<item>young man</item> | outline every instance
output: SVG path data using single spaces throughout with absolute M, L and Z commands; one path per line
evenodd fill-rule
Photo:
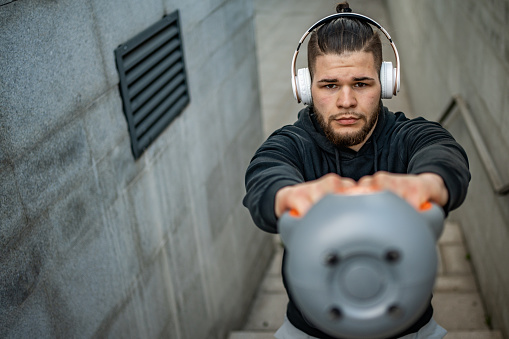
M 392 191 L 402 197 L 417 209 L 425 201 L 431 201 L 443 207 L 446 213 L 460 205 L 465 198 L 470 177 L 466 153 L 449 133 L 438 124 L 420 118 L 408 120 L 402 112 L 392 113 L 382 104 L 380 74 L 382 55 L 380 38 L 366 21 L 355 17 L 339 17 L 318 27 L 312 32 L 308 47 L 308 65 L 311 78 L 311 104 L 299 112 L 297 121 L 274 132 L 256 152 L 247 170 L 245 204 L 257 226 L 266 232 L 277 233 L 277 220 L 285 212 L 293 209 L 303 215 L 326 194 L 339 192 L 342 188 L 356 186 L 376 187 Z M 276 335 L 277 338 L 334 338 L 321 331 L 306 320 L 290 296 L 286 322 Z M 419 320 L 394 338 L 414 338 L 419 331 L 419 337 L 442 338 L 446 332 L 432 320 L 432 303 Z M 348 4 L 342 4 L 337 11 L 349 12 Z

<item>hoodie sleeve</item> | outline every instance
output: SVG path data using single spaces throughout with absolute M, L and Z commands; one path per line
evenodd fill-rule
M 284 133 L 284 129 L 280 129 L 272 134 L 262 145 L 257 151 L 251 161 L 247 169 L 245 178 L 246 194 L 243 200 L 244 206 L 248 208 L 256 225 L 263 230 L 272 233 L 277 233 L 277 220 L 274 209 L 276 192 L 283 187 L 304 182 L 303 172 L 300 164 L 302 163 L 301 156 L 298 151 L 298 145 L 288 133 Z
M 463 202 L 466 196 L 469 183 L 471 177 L 470 175 L 467 155 L 463 148 L 457 143 L 450 133 L 439 124 L 435 122 L 430 122 L 423 119 L 414 119 L 415 123 L 411 125 L 407 135 L 413 136 L 407 140 L 409 146 L 410 156 L 408 169 L 408 173 L 418 174 L 428 172 L 434 173 L 440 175 L 443 179 L 449 194 L 449 199 L 447 203 L 444 207 L 446 213 L 460 206 Z

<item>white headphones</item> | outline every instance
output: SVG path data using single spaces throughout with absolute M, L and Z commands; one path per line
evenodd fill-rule
M 375 26 L 382 31 L 389 41 L 396 57 L 396 66 L 394 69 L 391 62 L 382 62 L 380 73 L 381 91 L 381 99 L 389 99 L 396 95 L 400 89 L 400 64 L 398 51 L 389 34 L 382 26 L 372 19 L 366 16 L 355 13 L 347 12 L 345 13 L 338 13 L 325 17 L 317 22 L 307 30 L 300 40 L 292 60 L 292 87 L 294 96 L 297 101 L 308 105 L 312 103 L 311 86 L 311 76 L 308 68 L 299 69 L 296 75 L 296 62 L 300 47 L 307 36 L 317 27 L 329 21 L 342 17 L 351 17 L 363 20 Z

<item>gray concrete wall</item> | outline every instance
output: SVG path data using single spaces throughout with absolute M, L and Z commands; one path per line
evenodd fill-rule
M 272 251 L 272 240 L 253 226 L 248 211 L 240 205 L 244 192 L 243 177 L 250 158 L 262 139 L 252 4 L 250 0 L 171 0 L 13 1 L 0 1 L 0 78 L 0 338 L 87 338 L 91 337 L 134 338 L 223 338 L 232 327 L 239 327 Z M 115 48 L 176 9 L 180 10 L 191 103 L 136 162 L 133 158 L 119 91 L 114 55 Z
M 495 161 L 496 166 L 506 184 L 509 180 L 509 60 L 509 0 L 476 1 L 472 0 L 434 0 L 424 1 L 386 0 L 390 10 L 392 26 L 387 28 L 392 32 L 401 55 L 403 80 L 401 85 L 408 88 L 414 113 L 432 119 L 437 119 L 455 93 L 461 94 L 466 100 L 473 114 L 473 118 Z M 509 336 L 509 271 L 506 266 L 509 260 L 509 197 L 496 196 L 493 192 L 485 170 L 462 118 L 457 117 L 447 126 L 468 152 L 471 165 L 472 179 L 468 197 L 464 205 L 450 217 L 461 221 L 472 259 L 476 268 L 480 286 L 488 311 L 487 316 L 496 328 L 500 328 Z

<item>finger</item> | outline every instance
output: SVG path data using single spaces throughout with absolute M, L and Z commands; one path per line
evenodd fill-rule
M 350 178 L 344 178 L 335 174 L 328 176 L 324 177 L 323 184 L 327 186 L 325 187 L 324 188 L 326 193 L 337 193 L 342 191 L 346 188 L 352 187 L 357 185 L 356 181 Z
M 359 180 L 358 185 L 360 187 L 374 191 L 384 190 L 389 188 L 385 187 L 389 184 L 382 179 L 371 176 L 367 176 L 369 177 L 364 177 Z
M 360 179 L 357 184 L 362 187 L 368 187 L 373 185 L 374 180 L 372 176 L 365 176 Z
M 355 180 L 348 178 L 342 178 L 340 185 L 340 187 L 347 188 L 349 188 L 357 186 L 357 182 Z
M 300 189 L 294 191 L 293 194 L 289 195 L 286 205 L 285 211 L 292 210 L 296 211 L 299 216 L 304 216 L 314 204 L 318 196 L 319 195 L 312 196 L 309 190 Z
M 298 214 L 302 215 L 306 214 L 313 204 L 320 196 L 320 191 L 315 188 L 316 184 L 309 184 L 300 184 L 293 186 L 286 186 L 276 193 L 275 209 L 275 213 L 278 218 L 287 211 L 291 210 L 295 210 Z
M 298 200 L 300 201 L 296 202 L 294 210 L 296 210 L 299 216 L 304 216 L 310 210 L 313 205 L 313 204 L 311 201 L 307 200 Z
M 428 201 L 427 200 L 425 197 L 426 196 L 421 194 L 417 194 L 409 195 L 407 194 L 404 198 L 407 202 L 417 210 L 419 210 L 422 204 L 423 204 Z
M 334 192 L 335 188 L 342 179 L 336 174 L 329 174 L 317 180 L 305 183 L 295 187 L 295 188 L 288 197 L 288 205 L 287 209 L 294 209 L 301 215 L 305 215 L 313 205 L 323 198 L 326 195 Z

